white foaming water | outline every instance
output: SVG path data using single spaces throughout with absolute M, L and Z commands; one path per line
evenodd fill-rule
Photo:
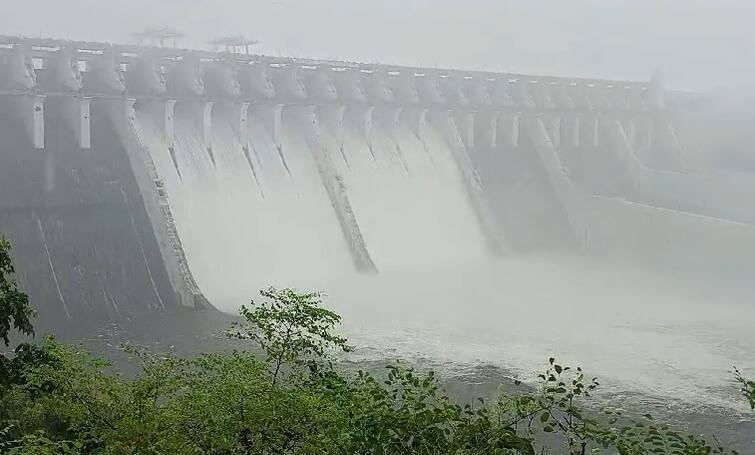
M 357 358 L 372 360 L 403 358 L 445 365 L 454 370 L 483 365 L 499 366 L 530 381 L 546 367 L 548 357 L 555 356 L 562 364 L 579 365 L 600 378 L 604 391 L 628 392 L 697 404 L 722 406 L 744 411 L 744 405 L 730 374 L 733 365 L 755 374 L 755 312 L 752 295 L 700 284 L 684 285 L 638 269 L 565 257 L 501 259 L 472 267 L 450 268 L 429 273 L 387 274 L 331 284 L 328 303 L 344 316 L 344 333 L 357 348 Z
M 379 271 L 385 272 L 451 264 L 478 262 L 487 256 L 484 238 L 468 200 L 459 171 L 449 148 L 432 127 L 425 128 L 421 137 L 416 136 L 403 122 L 393 131 L 387 131 L 379 121 L 374 122 L 370 144 L 354 122 L 360 119 L 346 115 L 343 154 L 333 159 L 344 179 L 349 197 L 368 249 Z
M 209 300 L 219 307 L 236 307 L 256 295 L 259 289 L 272 285 L 283 286 L 318 287 L 323 277 L 332 273 L 341 274 L 351 270 L 351 260 L 329 200 L 310 155 L 299 138 L 289 130 L 284 133 L 281 154 L 277 149 L 263 125 L 255 125 L 249 132 L 250 147 L 248 160 L 238 137 L 224 119 L 216 118 L 213 125 L 212 158 L 188 112 L 177 106 L 175 118 L 175 157 L 180 177 L 172 161 L 167 145 L 147 118 L 137 119 L 137 132 L 142 143 L 148 148 L 166 188 L 177 227 L 190 267 L 200 288 Z
M 136 134 L 152 156 L 158 175 L 163 181 L 186 256 L 199 287 L 212 303 L 222 308 L 235 308 L 268 285 L 323 288 L 329 277 L 349 276 L 355 273 L 347 244 L 313 156 L 300 130 L 302 117 L 284 111 L 280 145 L 274 142 L 271 124 L 272 112 L 260 107 L 250 115 L 246 150 L 221 109 L 215 110 L 210 151 L 202 139 L 196 119 L 199 106 L 177 103 L 175 114 L 175 143 L 173 156 L 148 115 L 137 115 Z M 329 160 L 343 179 L 344 187 L 368 250 L 379 271 L 410 270 L 419 267 L 476 262 L 487 256 L 484 240 L 451 152 L 435 130 L 429 127 L 420 139 L 403 124 L 394 132 L 375 127 L 371 147 L 357 125 L 346 124 L 342 154 L 337 146 L 328 146 Z M 324 131 L 324 140 L 332 145 L 337 142 Z

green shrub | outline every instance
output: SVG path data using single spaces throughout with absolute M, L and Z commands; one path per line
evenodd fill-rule
M 745 378 L 739 370 L 735 368 L 734 373 L 735 379 L 741 386 L 741 391 L 743 395 L 747 400 L 752 410 L 755 410 L 755 381 Z
M 10 342 L 9 338 L 12 328 L 26 335 L 33 335 L 34 331 L 31 321 L 36 313 L 29 303 L 28 296 L 20 290 L 14 278 L 15 270 L 10 254 L 11 247 L 9 241 L 0 235 L 0 338 L 7 348 Z

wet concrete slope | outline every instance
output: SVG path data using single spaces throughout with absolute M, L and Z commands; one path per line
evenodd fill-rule
M 518 252 L 524 252 L 538 249 L 567 248 L 574 243 L 563 208 L 553 187 L 536 154 L 532 152 L 528 137 L 522 136 L 499 141 L 494 145 L 478 142 L 471 149 L 470 156 L 473 160 L 497 223 L 511 249 Z M 515 124 L 517 137 L 519 125 Z
M 82 149 L 69 121 L 72 117 L 68 100 L 49 98 L 45 104 L 45 149 L 36 149 L 14 104 L 3 97 L 0 125 L 0 231 L 10 237 L 21 283 L 39 309 L 41 326 L 78 327 L 137 317 L 151 311 L 161 311 L 178 305 L 172 288 L 127 155 L 113 124 L 106 114 L 108 107 L 105 103 L 92 103 L 92 143 L 90 149 Z

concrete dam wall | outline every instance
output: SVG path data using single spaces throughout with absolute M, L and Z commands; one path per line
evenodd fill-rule
M 747 175 L 735 181 L 697 168 L 674 127 L 683 110 L 668 101 L 658 81 L 609 81 L 274 58 L 262 56 L 0 37 L 0 231 L 12 240 L 21 281 L 45 317 L 56 323 L 133 318 L 182 307 L 228 307 L 242 302 L 267 285 L 311 287 L 345 273 L 371 273 L 474 262 L 529 251 L 576 250 L 674 268 L 679 263 L 698 275 L 724 270 L 736 277 L 752 277 L 755 248 L 755 210 L 745 202 L 755 184 Z

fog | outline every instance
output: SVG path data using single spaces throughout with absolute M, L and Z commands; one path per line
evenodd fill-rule
M 121 110 L 111 137 L 97 129 L 95 146 L 79 146 L 68 129 L 64 146 L 49 132 L 40 134 L 61 156 L 46 155 L 17 129 L 0 124 L 20 158 L 3 161 L 6 186 L 26 158 L 57 169 L 56 197 L 71 205 L 98 206 L 97 189 L 118 182 L 125 201 L 129 183 L 144 211 L 111 224 L 148 226 L 133 236 L 156 237 L 142 245 L 137 270 L 159 295 L 148 251 L 152 244 L 170 276 L 169 251 L 181 270 L 217 308 L 232 314 L 266 285 L 324 290 L 328 304 L 344 316 L 344 331 L 358 348 L 351 359 L 360 361 L 408 358 L 458 372 L 489 364 L 527 380 L 553 355 L 604 379 L 610 391 L 744 411 L 728 373 L 733 365 L 755 372 L 755 208 L 755 149 L 751 134 L 755 88 L 755 11 L 752 0 L 455 0 L 130 0 L 1 0 L 0 34 L 128 43 L 145 27 L 168 26 L 184 32 L 178 46 L 209 50 L 208 41 L 228 34 L 259 40 L 256 52 L 272 55 L 568 77 L 642 81 L 640 107 L 612 115 L 591 106 L 573 117 L 552 107 L 534 117 L 521 114 L 535 105 L 493 112 L 494 122 L 475 111 L 467 117 L 432 106 L 423 112 L 379 102 L 376 107 L 335 98 L 317 109 L 299 100 L 241 104 L 246 130 L 220 101 L 215 111 L 197 95 L 173 97 L 168 111 L 159 96 L 137 102 L 128 120 Z M 52 301 L 85 281 L 78 248 L 90 259 L 102 253 L 71 234 L 55 214 L 49 220 L 11 226 L 28 254 L 24 279 L 34 278 L 41 257 L 50 267 Z M 676 116 L 655 115 L 646 82 L 659 69 Z M 483 81 L 505 85 L 516 98 L 535 99 L 550 84 L 507 79 Z M 124 277 L 129 266 L 108 257 L 108 268 L 96 280 Z M 439 77 L 451 94 L 467 90 L 467 78 Z M 270 69 L 276 90 L 286 87 L 289 66 Z M 45 249 L 28 247 L 28 225 L 40 231 Z M 608 84 L 605 92 L 630 106 L 631 93 Z M 367 257 L 375 273 L 357 273 L 355 251 Z M 69 277 L 57 278 L 53 261 L 75 263 Z M 166 77 L 193 76 L 195 68 L 171 60 L 177 70 Z M 112 163 L 101 157 L 121 147 L 129 157 Z M 602 88 L 584 85 L 587 100 L 603 98 Z M 90 119 L 75 105 L 69 113 L 73 124 Z M 502 227 L 502 240 L 490 234 L 489 223 Z M 700 99 L 710 103 L 700 110 L 684 111 Z M 432 77 L 410 72 L 411 84 Z M 23 193 L 10 201 L 26 210 Z M 699 97 L 685 98 L 675 91 L 696 91 Z M 5 120 L 26 108 L 12 105 Z M 373 73 L 353 71 L 368 84 Z M 30 220 L 42 203 L 30 202 Z M 123 173 L 104 174 L 108 165 Z M 44 204 L 53 198 L 39 189 Z M 168 230 L 180 240 L 159 236 Z M 317 78 L 308 73 L 302 87 Z
M 119 42 L 134 42 L 133 34 L 149 26 L 171 26 L 187 34 L 178 44 L 190 47 L 205 47 L 208 41 L 227 34 L 239 34 L 261 41 L 258 50 L 264 53 L 413 65 L 638 80 L 648 79 L 654 70 L 662 68 L 670 86 L 676 89 L 709 89 L 732 86 L 752 88 L 755 72 L 755 33 L 751 26 L 755 19 L 755 8 L 750 0 L 477 0 L 466 2 L 451 0 L 269 0 L 136 0 L 122 1 L 100 0 L 3 0 L 0 28 L 8 34 Z

